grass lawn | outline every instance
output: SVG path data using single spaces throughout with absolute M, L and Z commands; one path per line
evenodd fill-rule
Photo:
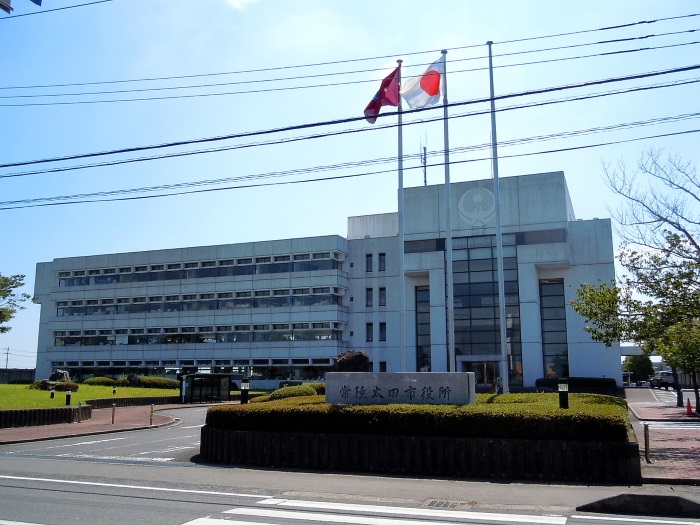
M 50 391 L 29 389 L 29 385 L 0 385 L 0 410 L 31 408 L 50 408 L 65 407 L 66 392 L 55 392 L 55 399 L 50 399 Z M 112 395 L 112 387 L 106 386 L 80 385 L 79 390 L 71 395 L 71 406 L 77 406 L 80 401 L 84 402 L 90 399 L 141 397 L 174 396 L 179 395 L 179 389 L 157 389 L 147 388 L 117 387 L 116 395 Z

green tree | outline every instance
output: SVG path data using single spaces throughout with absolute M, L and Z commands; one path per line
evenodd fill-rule
M 666 336 L 662 342 L 660 351 L 663 353 L 665 359 L 669 365 L 677 367 L 690 374 L 695 395 L 696 413 L 700 403 L 700 394 L 698 387 L 697 375 L 700 371 L 700 320 L 696 319 L 689 322 L 679 323 L 669 328 L 666 332 Z
M 33 299 L 31 295 L 24 293 L 18 293 L 16 290 L 24 285 L 24 281 L 25 275 L 20 275 L 4 276 L 0 273 L 0 333 L 5 333 L 12 329 L 6 324 L 13 318 L 17 311 L 25 308 L 20 304 L 26 300 Z
M 631 373 L 636 381 L 646 381 L 655 373 L 655 369 L 651 360 L 648 355 L 633 355 L 631 356 L 627 356 L 623 364 L 623 370 Z
M 640 345 L 647 355 L 655 351 L 671 365 L 676 385 L 678 406 L 684 406 L 677 371 L 677 366 L 692 375 L 700 369 L 700 358 L 680 330 L 700 320 L 700 180 L 693 165 L 670 155 L 664 160 L 659 151 L 652 150 L 643 154 L 633 174 L 621 163 L 612 169 L 606 165 L 605 173 L 609 187 L 624 199 L 620 209 L 611 213 L 619 225 L 617 229 L 623 243 L 617 259 L 625 272 L 614 283 L 583 284 L 577 291 L 577 297 L 570 305 L 590 323 L 586 327 L 592 338 L 609 346 L 618 341 L 632 341 Z M 696 411 L 700 410 L 696 388 Z

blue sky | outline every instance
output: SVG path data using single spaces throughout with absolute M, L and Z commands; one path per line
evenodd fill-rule
M 0 162 L 4 164 L 185 141 L 359 117 L 386 74 L 403 58 L 403 79 L 421 72 L 447 48 L 448 102 L 455 103 L 486 98 L 489 92 L 485 42 L 493 40 L 495 92 L 499 95 L 697 65 L 700 36 L 686 31 L 700 28 L 700 16 L 659 21 L 700 12 L 693 1 L 591 1 L 582 6 L 553 1 L 418 1 L 226 0 L 114 0 L 68 9 L 90 0 L 45 0 L 42 8 L 26 0 L 13 0 L 13 15 L 0 14 L 4 51 L 0 71 Z M 181 147 L 69 161 L 0 168 L 1 274 L 27 274 L 25 292 L 32 292 L 36 263 L 62 257 L 346 233 L 347 217 L 396 211 L 396 161 L 308 172 L 309 168 L 396 157 L 397 143 L 394 117 L 385 117 L 372 126 L 363 121 Z M 697 83 L 498 112 L 500 177 L 539 172 L 565 171 L 577 218 L 609 217 L 619 203 L 604 183 L 603 164 L 623 162 L 632 170 L 644 149 L 659 148 L 697 163 L 699 136 L 691 134 L 618 143 L 626 140 L 696 129 L 697 121 L 687 119 L 507 146 L 508 141 L 696 113 Z M 490 142 L 490 116 L 465 114 L 489 109 L 486 103 L 460 105 L 450 109 L 451 181 L 477 180 L 492 176 L 488 149 L 466 149 Z M 338 180 L 220 190 L 245 183 L 232 181 L 205 186 L 219 191 L 157 198 L 22 208 L 8 202 L 259 175 L 245 185 L 356 175 Z M 422 145 L 438 153 L 442 148 L 442 123 L 410 123 L 442 115 L 440 109 L 404 117 L 405 186 L 424 184 L 417 156 Z M 12 321 L 13 330 L 0 336 L 0 362 L 9 353 L 9 367 L 33 368 L 40 307 L 31 304 Z M 501 100 L 497 108 L 700 77 L 697 71 Z M 277 144 L 76 170 L 27 174 L 33 171 L 264 141 Z M 443 182 L 442 167 L 431 167 L 427 172 L 428 185 Z M 619 142 L 608 146 L 544 154 L 548 150 L 604 143 Z M 279 140 L 344 131 L 352 132 L 279 144 Z M 590 31 L 644 20 L 659 22 L 603 31 Z M 672 46 L 609 56 L 600 53 Z M 305 170 L 283 177 L 283 170 Z M 439 153 L 428 162 L 441 162 Z

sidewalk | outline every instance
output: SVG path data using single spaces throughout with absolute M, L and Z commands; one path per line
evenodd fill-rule
M 177 419 L 173 416 L 163 414 L 159 412 L 166 410 L 180 407 L 182 405 L 159 405 L 154 411 L 152 422 L 151 423 L 150 406 L 118 407 L 114 409 L 114 422 L 112 422 L 113 409 L 109 408 L 93 410 L 91 418 L 78 423 L 70 423 L 0 429 L 0 445 L 23 442 L 38 441 L 58 438 L 88 435 L 160 427 L 176 423 Z
M 686 409 L 659 400 L 654 396 L 658 391 L 644 387 L 629 387 L 624 390 L 630 409 L 630 417 L 636 438 L 639 444 L 641 468 L 644 483 L 700 485 L 700 417 L 686 415 Z M 176 423 L 177 417 L 160 413 L 184 405 L 161 405 L 154 411 L 152 425 L 150 418 L 150 406 L 118 407 L 114 413 L 114 423 L 112 423 L 112 409 L 93 410 L 91 419 L 78 423 L 0 429 L 0 445 L 13 443 L 141 429 L 164 426 Z M 650 464 L 645 461 L 644 422 L 649 422 Z M 678 428 L 679 422 L 698 423 L 692 428 Z M 665 422 L 677 428 L 662 428 Z
M 645 483 L 683 484 L 700 485 L 700 416 L 686 414 L 686 409 L 658 400 L 656 396 L 660 391 L 645 387 L 627 387 L 625 393 L 630 409 L 630 418 L 639 446 L 642 477 Z M 645 448 L 644 423 L 649 423 L 649 464 L 645 459 Z M 682 427 L 683 423 L 693 425 L 686 428 Z M 687 403 L 687 396 L 684 396 L 684 403 Z M 690 401 L 694 405 L 694 398 Z

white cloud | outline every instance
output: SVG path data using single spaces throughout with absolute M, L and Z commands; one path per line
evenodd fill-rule
M 258 0 L 225 0 L 225 2 L 235 10 L 243 10 L 258 2 Z

